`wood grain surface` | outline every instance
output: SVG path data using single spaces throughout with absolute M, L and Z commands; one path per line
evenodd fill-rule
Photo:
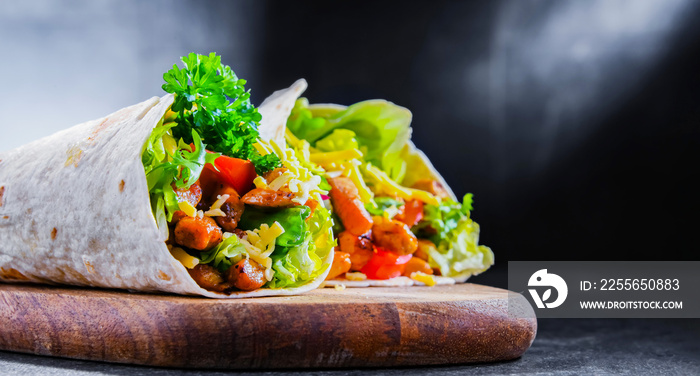
M 300 296 L 228 300 L 134 293 L 107 290 L 0 284 L 0 350 L 100 361 L 171 367 L 233 369 L 372 367 L 490 362 L 518 358 L 528 349 L 535 337 L 537 324 L 533 309 L 521 295 L 504 290 L 472 284 L 431 287 L 349 289 L 341 291 L 323 288 Z

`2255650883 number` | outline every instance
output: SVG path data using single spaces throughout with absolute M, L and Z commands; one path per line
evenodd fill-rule
M 639 279 L 632 279 L 628 278 L 624 279 L 619 278 L 617 279 L 601 279 L 601 286 L 600 290 L 615 291 L 619 290 L 632 291 L 676 291 L 680 289 L 679 280 L 677 279 L 645 279 L 647 278 Z

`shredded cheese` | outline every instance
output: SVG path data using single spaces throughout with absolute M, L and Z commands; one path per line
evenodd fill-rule
M 431 205 L 439 205 L 439 200 L 437 197 L 426 191 L 404 187 L 395 182 L 384 172 L 369 163 L 367 163 L 364 169 L 368 176 L 371 177 L 383 192 L 392 195 L 408 200 L 415 199 Z
M 346 160 L 358 159 L 363 157 L 363 154 L 357 149 L 349 149 L 340 151 L 328 152 L 322 153 L 322 152 L 310 154 L 310 158 L 311 162 L 318 164 L 325 167 L 327 165 L 331 163 L 335 163 Z
M 346 279 L 352 281 L 363 281 L 367 279 L 367 277 L 364 273 L 358 272 L 349 272 L 345 274 Z
M 285 171 L 285 172 L 271 182 L 269 184 L 269 189 L 275 190 L 275 191 L 279 190 L 287 184 L 290 180 L 294 178 L 294 175 L 288 171 Z
M 220 209 L 220 208 L 230 197 L 230 195 L 229 194 L 225 194 L 223 195 L 219 195 L 217 196 L 217 200 L 210 206 L 210 210 Z
M 253 182 L 256 188 L 263 189 L 264 189 L 268 188 L 268 185 L 265 179 L 261 176 L 257 176 L 254 180 Z
M 192 269 L 199 264 L 199 259 L 188 254 L 181 248 L 177 247 L 172 247 L 171 252 L 172 256 L 183 264 L 187 269 Z
M 253 146 L 258 152 L 262 156 L 268 155 L 269 154 L 273 152 L 269 147 L 269 146 L 264 143 L 261 140 L 256 143 Z
M 437 282 L 436 281 L 435 277 L 433 275 L 429 275 L 419 271 L 417 271 L 410 274 L 410 278 L 418 282 L 420 282 L 428 286 L 435 286 Z
M 300 141 L 289 129 L 285 127 L 285 138 L 287 142 L 288 143 L 294 148 L 298 148 L 300 143 Z
M 211 209 L 205 212 L 204 211 L 204 215 L 210 217 L 215 217 L 219 216 L 223 217 L 227 215 L 220 209 Z
M 274 153 L 280 158 L 280 162 L 288 170 L 272 182 L 268 182 L 261 178 L 256 178 L 254 182 L 257 188 L 265 188 L 280 187 L 274 190 L 285 189 L 295 194 L 293 201 L 299 204 L 305 204 L 311 197 L 320 203 L 322 194 L 329 193 L 319 188 L 322 179 L 303 164 L 310 165 L 311 161 L 300 162 L 298 155 L 302 158 L 308 158 L 308 142 L 297 139 L 298 143 L 304 147 L 300 150 L 288 148 L 286 144 L 279 145 L 273 139 L 268 142 L 260 140 L 254 146 L 262 156 L 269 154 Z
M 360 172 L 359 165 L 362 163 L 358 160 L 354 160 L 343 164 L 345 170 L 348 177 L 353 181 L 354 185 L 358 188 L 358 192 L 360 196 L 361 201 L 366 204 L 370 203 L 374 205 L 374 194 L 369 188 L 364 181 Z
M 178 206 L 180 210 L 184 212 L 187 216 L 194 217 L 197 213 L 197 211 L 189 202 L 185 201 L 181 201 L 183 202 L 178 202 Z
M 272 260 L 269 256 L 274 252 L 276 239 L 286 230 L 276 221 L 271 227 L 263 223 L 259 229 L 251 230 L 246 231 L 246 235 L 244 239 L 239 239 L 246 249 L 250 258 L 265 267 L 265 276 L 268 281 L 272 279 L 274 272 L 272 269 Z
M 262 256 L 268 257 L 274 251 L 275 239 L 285 232 L 284 228 L 278 222 L 274 222 L 272 226 L 268 226 L 267 224 L 263 223 L 259 229 L 246 231 L 250 243 L 259 249 L 264 251 Z
M 225 194 L 223 195 L 219 195 L 217 196 L 217 200 L 211 205 L 209 210 L 205 212 L 204 211 L 204 215 L 211 217 L 218 216 L 225 216 L 225 213 L 220 209 L 222 205 L 227 201 L 230 196 L 231 195 Z
M 287 147 L 286 144 L 278 145 L 274 140 L 270 140 L 268 146 L 280 159 L 282 163 L 287 170 L 284 174 L 276 179 L 283 179 L 290 192 L 296 193 L 293 201 L 300 204 L 305 204 L 311 197 L 317 201 L 321 201 L 320 194 L 325 194 L 328 192 L 320 189 L 321 180 L 320 176 L 313 174 L 311 170 L 303 166 L 297 157 L 295 150 Z M 308 146 L 307 141 L 300 141 L 301 144 Z M 299 152 L 303 156 L 303 153 Z

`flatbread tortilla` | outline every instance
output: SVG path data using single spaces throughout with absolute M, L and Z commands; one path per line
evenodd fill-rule
M 125 289 L 148 292 L 164 292 L 204 296 L 214 298 L 239 298 L 298 294 L 318 287 L 325 278 L 331 265 L 333 252 L 324 260 L 324 273 L 304 286 L 284 289 L 260 289 L 249 292 L 234 292 L 230 295 L 204 290 L 192 279 L 183 265 L 171 255 L 157 226 L 152 213 L 147 184 L 141 157 L 144 144 L 173 101 L 172 94 L 160 98 L 155 97 L 102 118 L 84 123 L 13 150 L 0 153 L 0 282 L 29 282 Z
M 307 82 L 303 79 L 299 79 L 288 88 L 276 91 L 262 102 L 263 103 L 257 108 L 262 117 L 259 130 L 261 138 L 265 140 L 273 140 L 279 145 L 285 144 L 285 139 L 286 123 L 294 106 L 295 102 L 308 86 Z
M 405 276 L 397 277 L 385 280 L 371 280 L 373 279 L 361 280 L 335 279 L 323 281 L 322 287 L 329 287 L 342 286 L 350 288 L 377 287 L 398 287 L 421 286 L 425 286 L 425 284 Z M 440 276 L 433 276 L 437 286 L 438 285 L 449 285 L 454 284 L 458 281 L 452 278 Z

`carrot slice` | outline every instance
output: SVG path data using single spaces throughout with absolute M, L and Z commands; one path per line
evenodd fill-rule
M 333 207 L 343 224 L 346 230 L 353 234 L 360 235 L 367 233 L 372 227 L 372 219 L 360 199 L 358 190 L 350 178 L 344 177 L 328 178 L 331 187 L 330 196 Z
M 422 201 L 416 200 L 410 200 L 405 203 L 403 208 L 403 212 L 394 218 L 408 225 L 409 228 L 414 226 L 423 218 L 424 214 L 424 205 Z

